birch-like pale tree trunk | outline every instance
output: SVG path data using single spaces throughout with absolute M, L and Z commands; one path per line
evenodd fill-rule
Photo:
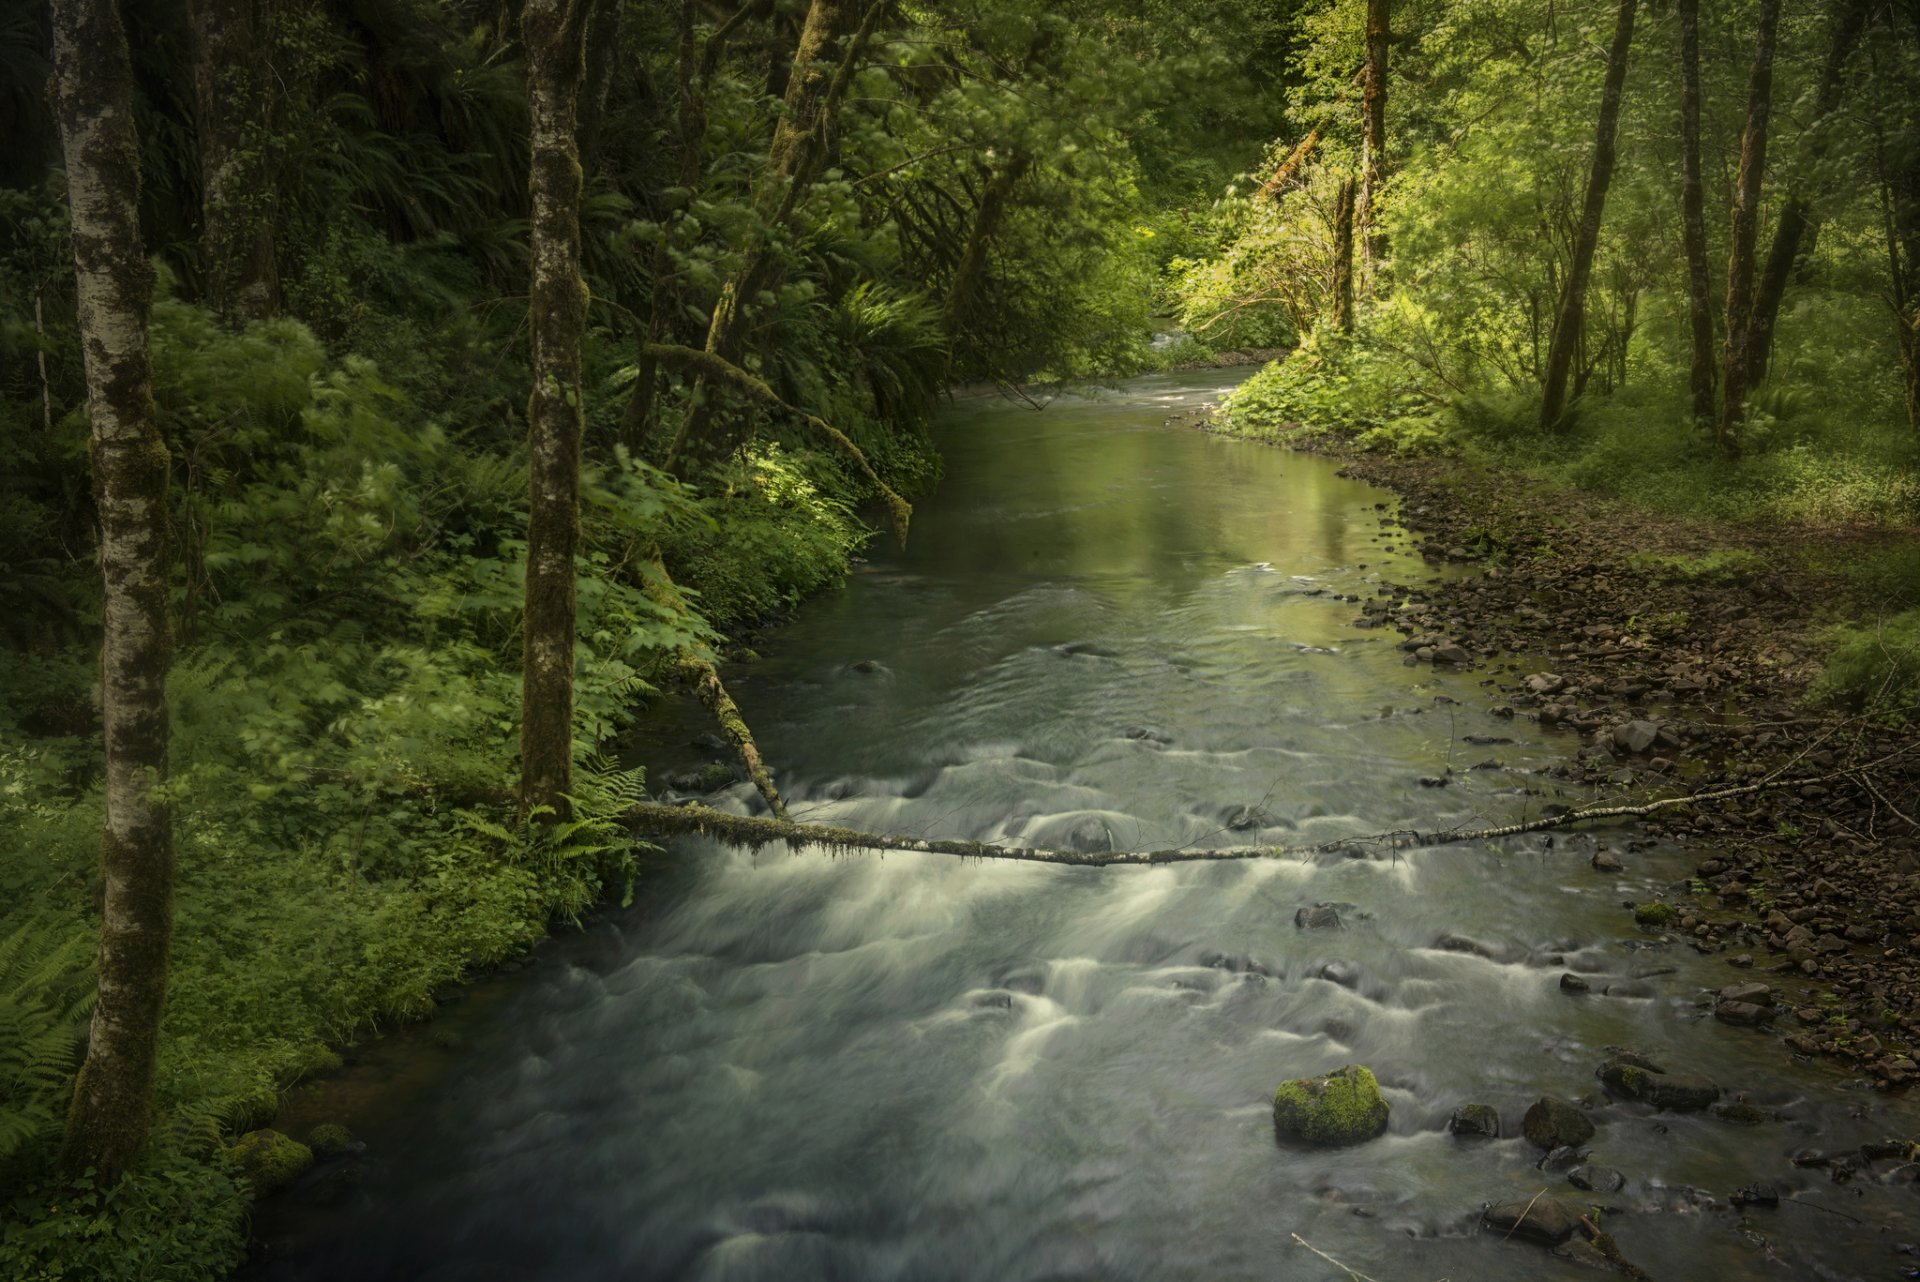
M 167 780 L 169 720 L 164 687 L 172 648 L 168 612 L 167 494 L 169 455 L 155 421 L 147 330 L 153 282 L 138 223 L 140 175 L 128 41 L 114 0 L 52 0 L 57 110 L 65 160 L 91 440 L 91 460 L 104 590 L 100 690 L 105 752 L 104 894 L 97 960 L 98 998 L 66 1128 L 61 1164 L 72 1173 L 90 1169 L 103 1184 L 116 1180 L 141 1153 L 150 1131 L 157 1039 L 166 986 L 173 918 L 173 845 L 169 807 L 155 792 Z
M 1366 0 L 1364 83 L 1362 109 L 1362 152 L 1357 207 L 1358 233 L 1361 242 L 1363 282 L 1370 294 L 1375 287 L 1378 269 L 1387 252 L 1386 236 L 1379 223 L 1377 204 L 1385 179 L 1387 78 L 1389 73 L 1390 0 Z
M 1607 65 L 1596 131 L 1595 148 L 1568 275 L 1549 346 L 1541 414 L 1541 426 L 1551 429 L 1564 413 L 1573 358 L 1583 336 L 1585 299 L 1616 156 L 1617 123 L 1638 0 L 1620 0 Z
M 528 414 L 530 491 L 525 593 L 520 805 L 523 816 L 543 809 L 549 818 L 568 816 L 572 778 L 572 736 L 576 624 L 575 558 L 579 540 L 578 495 L 584 417 L 581 354 L 589 293 L 581 269 L 580 209 L 583 184 L 576 130 L 578 105 L 584 72 L 584 46 L 593 0 L 529 0 L 523 15 L 530 116 L 530 242 L 532 266 L 529 299 L 532 387 Z
M 278 308 L 279 288 L 273 226 L 273 190 L 267 178 L 268 120 L 266 26 L 261 0 L 188 0 L 193 37 L 193 71 L 196 133 L 202 189 L 202 240 L 207 302 L 228 325 L 267 318 Z
M 1678 0 L 1682 80 L 1680 118 L 1683 170 L 1682 195 L 1682 229 L 1688 276 L 1689 321 L 1691 338 L 1690 387 L 1693 417 L 1703 428 L 1714 421 L 1716 379 L 1714 341 L 1700 148 L 1700 119 L 1701 103 L 1698 24 L 1698 0 Z
M 1766 159 L 1773 65 L 1781 0 L 1762 0 L 1749 88 L 1740 164 L 1732 208 L 1722 374 L 1723 396 L 1716 430 L 1720 442 L 1728 451 L 1738 451 L 1738 430 L 1744 418 L 1746 397 L 1751 385 L 1751 334 L 1753 289 L 1761 191 Z

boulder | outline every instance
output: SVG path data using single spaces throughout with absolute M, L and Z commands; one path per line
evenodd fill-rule
M 1591 866 L 1594 870 L 1602 872 L 1619 872 L 1623 870 L 1623 863 L 1616 852 L 1609 850 L 1601 850 L 1592 855 Z
M 1482 1227 L 1502 1234 L 1552 1245 L 1564 1243 L 1578 1228 L 1585 1208 L 1570 1200 L 1541 1194 L 1531 1199 L 1491 1205 L 1483 1212 Z
M 1323 903 L 1297 909 L 1295 917 L 1295 927 L 1302 929 L 1340 929 L 1342 925 L 1337 909 L 1333 905 Z
M 1728 986 L 1718 992 L 1719 1001 L 1743 1003 L 1769 1007 L 1774 1006 L 1774 995 L 1772 989 L 1766 983 L 1748 982 Z
M 1603 1064 L 1596 1074 L 1609 1091 L 1618 1096 L 1650 1104 L 1657 1108 L 1675 1111 L 1699 1111 L 1718 1101 L 1721 1091 L 1717 1085 L 1702 1077 L 1661 1072 L 1617 1056 Z
M 323 1123 L 313 1127 L 308 1136 L 307 1145 L 315 1157 L 322 1160 L 348 1155 L 362 1151 L 365 1146 L 355 1140 L 346 1127 L 336 1123 Z
M 731 767 L 718 763 L 709 763 L 695 768 L 674 772 L 666 777 L 666 783 L 674 790 L 685 793 L 707 794 L 729 786 L 737 780 Z
M 259 1194 L 265 1195 L 286 1187 L 313 1165 L 315 1155 L 307 1146 L 276 1130 L 258 1128 L 243 1135 L 225 1151 Z
M 1336 1146 L 1360 1143 L 1378 1136 L 1387 1129 L 1390 1107 L 1381 1096 L 1375 1075 L 1362 1065 L 1350 1065 L 1324 1076 L 1293 1079 L 1280 1085 L 1274 1098 L 1274 1120 L 1276 1132 L 1281 1138 L 1315 1145 Z
M 1673 905 L 1659 902 L 1637 904 L 1634 909 L 1634 919 L 1636 923 L 1644 926 L 1663 927 L 1671 926 L 1677 922 L 1679 915 L 1678 911 Z
M 1659 724 L 1651 721 L 1636 719 L 1624 723 L 1612 729 L 1611 742 L 1615 749 L 1630 754 L 1639 754 L 1647 751 L 1659 740 L 1661 728 Z
M 1572 1104 L 1554 1097 L 1542 1096 L 1528 1110 L 1523 1118 L 1522 1129 L 1526 1139 L 1544 1151 L 1583 1143 L 1595 1134 L 1595 1125 L 1584 1112 Z
M 1457 1108 L 1449 1118 L 1448 1131 L 1457 1137 L 1470 1138 L 1498 1138 L 1501 1132 L 1499 1114 L 1493 1106 L 1476 1103 L 1469 1103 Z
M 1723 999 L 1717 1002 L 1714 1012 L 1716 1018 L 1724 1022 L 1746 1026 L 1755 1026 L 1770 1022 L 1774 1013 L 1771 1007 L 1745 1002 Z
M 1590 991 L 1590 983 L 1585 979 L 1569 972 L 1561 975 L 1559 982 L 1560 991 L 1571 993 L 1584 993 Z
M 1568 1170 L 1567 1177 L 1570 1184 L 1582 1190 L 1606 1194 L 1618 1192 L 1625 1186 L 1626 1178 L 1621 1172 L 1614 1168 L 1598 1165 L 1584 1164 Z

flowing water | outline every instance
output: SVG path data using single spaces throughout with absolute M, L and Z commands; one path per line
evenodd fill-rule
M 1712 1021 L 1704 994 L 1746 975 L 1633 926 L 1620 904 L 1685 878 L 1698 857 L 1612 829 L 1592 836 L 1220 864 L 1094 869 L 677 843 L 639 905 L 560 942 L 467 1017 L 467 1044 L 348 1119 L 370 1143 L 353 1194 L 322 1210 L 298 1189 L 269 1211 L 259 1278 L 964 1282 L 1345 1278 L 1291 1235 L 1384 1282 L 1534 1278 L 1579 1272 L 1535 1248 L 1474 1229 L 1478 1206 L 1550 1190 L 1600 1203 L 1625 1252 L 1660 1279 L 1891 1277 L 1916 1264 L 1893 1249 L 1919 1233 L 1915 1187 L 1865 1175 L 1844 1186 L 1788 1157 L 1916 1130 L 1915 1109 L 1815 1067 L 1792 1067 L 1774 1038 Z M 938 428 L 948 477 L 917 510 L 909 549 L 877 548 L 846 590 L 812 602 L 768 641 L 765 660 L 727 674 L 799 817 L 875 830 L 1058 846 L 1284 843 L 1512 818 L 1571 801 L 1546 773 L 1569 744 L 1489 713 L 1484 676 L 1406 666 L 1392 630 L 1360 631 L 1348 596 L 1424 577 L 1384 494 L 1339 477 L 1329 462 L 1161 425 L 1235 377 L 1213 373 L 1140 379 L 1116 394 L 1031 410 L 985 401 L 949 411 Z M 1444 1123 L 1466 1101 L 1497 1105 L 1510 1137 L 1534 1097 L 1598 1095 L 1594 1069 L 1612 1043 L 1711 1077 L 1782 1117 L 1757 1128 L 1615 1104 L 1601 1111 L 1593 1158 L 1628 1174 L 1620 1194 L 1579 1195 L 1521 1138 L 1463 1142 Z M 1393 1108 L 1387 1135 L 1349 1150 L 1303 1150 L 1276 1143 L 1269 1104 L 1279 1081 L 1355 1062 L 1374 1069 Z M 1726 1195 L 1752 1181 L 1779 1187 L 1779 1209 L 1728 1210 Z M 706 727 L 670 709 L 649 732 L 677 746 Z M 1341 929 L 1296 929 L 1297 907 L 1340 903 Z M 1595 843 L 1625 850 L 1624 878 L 1588 868 Z M 1562 994 L 1565 970 L 1589 973 L 1595 995 Z M 1476 939 L 1490 956 L 1435 947 L 1447 935 Z M 758 804 L 744 785 L 717 800 L 742 811 Z

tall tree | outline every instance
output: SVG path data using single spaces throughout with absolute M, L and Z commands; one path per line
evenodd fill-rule
M 1354 259 L 1355 183 L 1352 177 L 1343 177 L 1337 190 L 1333 227 L 1332 322 L 1341 333 L 1351 334 L 1354 324 Z
M 1609 50 L 1597 127 L 1594 155 L 1568 273 L 1549 347 L 1541 415 L 1542 426 L 1554 427 L 1564 411 L 1574 354 L 1583 330 L 1586 293 L 1616 157 L 1617 123 L 1638 0 L 1620 0 L 1616 13 L 1615 31 Z
M 193 32 L 193 71 L 196 131 L 202 189 L 203 253 L 207 300 L 219 316 L 229 324 L 268 317 L 278 306 L 279 285 L 273 227 L 273 187 L 267 179 L 268 116 L 266 26 L 261 0 L 189 0 L 188 8 Z
M 541 808 L 564 818 L 572 785 L 572 736 L 576 627 L 575 558 L 579 540 L 578 502 L 583 410 L 581 347 L 589 297 L 581 267 L 580 209 L 583 183 L 576 128 L 581 86 L 585 71 L 584 43 L 592 8 L 610 0 L 528 0 L 522 19 L 527 61 L 530 132 L 530 238 L 532 269 L 529 295 L 532 389 L 528 414 L 530 493 L 524 623 L 520 806 L 524 815 Z
M 1765 169 L 1773 67 L 1781 0 L 1762 0 L 1749 88 L 1739 170 L 1732 205 L 1722 373 L 1723 396 L 1716 432 L 1724 449 L 1738 450 L 1737 432 L 1745 414 L 1745 400 L 1751 385 L 1751 346 L 1752 298 L 1762 181 Z
M 1683 168 L 1682 203 L 1683 238 L 1687 270 L 1691 341 L 1690 386 L 1694 419 L 1704 427 L 1714 421 L 1716 380 L 1713 324 L 1708 271 L 1708 252 L 1704 216 L 1704 188 L 1701 171 L 1700 132 L 1701 103 L 1698 22 L 1698 0 L 1678 0 L 1682 80 L 1680 118 Z
M 57 112 L 66 165 L 103 585 L 100 695 L 105 751 L 104 893 L 97 961 L 98 998 L 64 1136 L 63 1163 L 72 1172 L 91 1168 L 103 1182 L 115 1180 L 138 1157 L 150 1130 L 157 1034 L 165 995 L 172 930 L 174 861 L 170 810 L 158 791 L 167 779 L 169 720 L 164 687 L 172 649 L 168 612 L 167 490 L 170 457 L 155 420 L 147 329 L 153 282 L 139 227 L 140 157 L 133 112 L 133 78 L 126 35 L 114 0 L 52 0 Z
M 1812 203 L 1803 187 L 1796 183 L 1782 207 L 1771 247 L 1755 291 L 1749 334 L 1751 381 L 1756 384 L 1764 379 L 1771 358 L 1775 323 L 1796 261 L 1803 253 L 1811 254 L 1820 228 Z M 1832 35 L 1816 89 L 1814 116 L 1807 124 L 1811 137 L 1805 148 L 1805 161 L 1817 165 L 1828 153 L 1833 131 L 1823 127 L 1838 109 L 1844 86 L 1846 65 L 1861 37 L 1869 10 L 1868 0 L 1844 0 L 1834 19 Z
M 1366 0 L 1362 149 L 1357 212 L 1362 248 L 1363 272 L 1366 285 L 1372 290 L 1378 268 L 1388 252 L 1385 234 L 1379 223 L 1377 203 L 1385 177 L 1387 79 L 1389 72 L 1390 0 Z

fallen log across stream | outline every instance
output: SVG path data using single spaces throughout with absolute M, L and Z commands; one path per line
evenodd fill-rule
M 1489 840 L 1557 829 L 1595 820 L 1648 816 L 1665 809 L 1750 795 L 1774 788 L 1863 776 L 1877 762 L 1810 777 L 1784 777 L 1784 770 L 1756 782 L 1630 804 L 1591 805 L 1524 822 L 1473 829 L 1406 830 L 1339 838 L 1308 845 L 1255 845 L 1209 848 L 1192 845 L 1152 850 L 1084 851 L 1002 846 L 984 842 L 874 833 L 840 826 L 812 824 L 781 818 L 736 815 L 698 804 L 670 805 L 643 803 L 623 811 L 623 819 L 639 834 L 661 837 L 700 834 L 754 849 L 777 842 L 826 848 L 838 852 L 871 849 L 1078 866 L 1149 865 L 1173 863 L 1304 857 L 1319 854 L 1349 852 L 1370 846 L 1398 850 Z

